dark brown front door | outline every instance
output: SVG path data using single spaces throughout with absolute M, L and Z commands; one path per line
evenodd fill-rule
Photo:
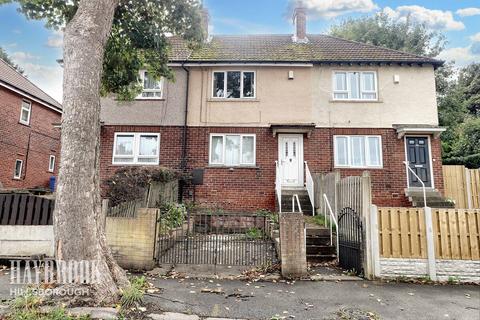
M 406 137 L 407 159 L 409 163 L 410 168 L 417 174 L 424 183 L 426 187 L 432 187 L 431 174 L 429 151 L 429 141 L 427 137 Z M 420 181 L 409 171 L 408 175 L 409 179 L 409 187 L 422 187 Z

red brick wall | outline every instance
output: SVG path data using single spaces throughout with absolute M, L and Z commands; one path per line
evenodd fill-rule
M 58 168 L 60 148 L 60 130 L 53 127 L 53 123 L 59 123 L 61 119 L 61 114 L 33 101 L 32 101 L 30 125 L 28 126 L 19 123 L 22 100 L 21 96 L 5 88 L 0 87 L 0 182 L 4 188 L 31 188 L 39 186 L 48 187 L 49 177 L 58 173 Z M 18 180 L 13 179 L 15 163 L 16 159 L 23 160 L 22 178 Z M 54 173 L 48 172 L 49 158 L 50 155 L 56 155 L 56 161 Z
M 275 179 L 275 162 L 278 156 L 278 141 L 269 128 L 188 127 L 188 169 L 204 168 L 204 185 L 190 186 L 183 195 L 190 201 L 195 197 L 195 203 L 209 207 L 217 207 L 233 211 L 240 210 L 274 209 L 275 205 L 274 183 Z M 398 139 L 394 129 L 358 129 L 336 128 L 317 128 L 309 138 L 304 137 L 304 160 L 308 162 L 312 173 L 326 173 L 334 170 L 333 157 L 333 135 L 342 134 L 382 135 L 383 169 L 369 169 L 372 177 L 373 201 L 376 205 L 389 206 L 409 206 L 408 202 L 404 195 L 406 184 L 406 174 L 403 162 L 405 158 L 404 139 Z M 256 133 L 256 168 L 229 168 L 209 167 L 208 163 L 209 151 L 209 133 Z M 111 165 L 114 132 L 157 132 L 161 133 L 160 152 L 160 165 L 175 168 L 180 168 L 182 127 L 141 127 L 109 126 L 102 129 L 102 179 L 110 175 L 119 167 Z M 432 155 L 433 159 L 435 187 L 443 192 L 443 183 L 441 167 L 441 155 L 440 140 L 432 139 Z M 363 169 L 339 169 L 342 176 L 362 175 Z

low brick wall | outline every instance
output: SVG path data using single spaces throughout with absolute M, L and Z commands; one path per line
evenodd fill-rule
M 153 268 L 155 264 L 154 258 L 155 248 L 156 221 L 158 213 L 158 209 L 145 209 L 143 208 L 138 210 L 135 218 L 111 217 L 106 217 L 106 231 L 107 241 L 112 251 L 113 255 L 121 267 L 129 269 L 149 270 Z
M 450 279 L 454 279 L 461 282 L 475 282 L 480 283 L 480 261 L 468 260 L 436 260 L 436 264 L 437 280 L 442 281 L 447 281 Z M 419 278 L 428 276 L 428 259 L 410 259 L 388 258 L 380 258 L 380 274 L 382 277 L 391 278 L 405 277 L 410 278 Z

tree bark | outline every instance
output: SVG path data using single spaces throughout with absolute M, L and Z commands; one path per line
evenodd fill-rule
M 54 224 L 57 260 L 83 260 L 96 261 L 98 265 L 99 282 L 90 285 L 91 293 L 97 305 L 115 302 L 118 297 L 120 288 L 128 283 L 125 273 L 115 262 L 107 245 L 101 213 L 100 182 L 99 176 L 100 142 L 100 90 L 105 46 L 111 30 L 115 10 L 120 0 L 82 0 L 73 19 L 65 27 L 64 42 L 63 114 L 61 132 L 61 158 L 54 218 Z

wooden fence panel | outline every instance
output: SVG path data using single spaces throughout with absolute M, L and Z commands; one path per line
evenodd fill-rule
M 447 165 L 442 167 L 444 179 L 444 195 L 448 198 L 455 200 L 455 208 L 480 208 L 480 169 L 467 169 L 461 165 Z
M 436 256 L 438 259 L 469 260 L 479 260 L 480 256 L 480 210 L 452 209 L 433 209 L 432 214 L 435 242 Z
M 426 248 L 425 225 L 425 218 L 423 209 L 415 208 L 378 208 L 378 222 L 379 238 L 380 256 L 386 258 L 427 258 Z
M 53 221 L 54 200 L 49 199 L 29 194 L 9 193 L 0 194 L 0 225 L 51 225 Z

